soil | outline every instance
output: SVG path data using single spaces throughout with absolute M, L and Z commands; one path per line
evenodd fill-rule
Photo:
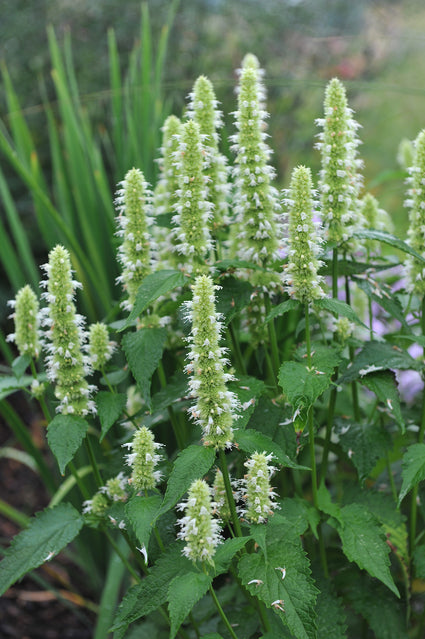
M 90 600 L 90 594 L 84 592 L 84 578 L 63 554 L 59 554 L 51 561 L 13 585 L 0 599 L 0 639 L 88 639 L 92 636 L 96 616 L 81 604 L 81 594 Z M 2 499 L 22 513 L 31 516 L 48 505 L 49 497 L 37 475 L 27 465 L 6 457 L 0 457 L 0 494 Z M 33 440 L 51 462 L 51 457 L 47 454 L 44 432 L 44 427 L 40 416 L 32 413 L 32 409 L 23 397 L 17 394 L 12 397 L 14 406 L 30 429 Z M 19 526 L 0 514 L 0 544 L 3 549 L 9 546 L 11 539 L 20 530 Z M 15 440 L 13 433 L 4 421 L 0 417 L 0 449 L 4 446 L 21 448 Z M 48 590 L 36 580 L 40 576 L 53 590 Z

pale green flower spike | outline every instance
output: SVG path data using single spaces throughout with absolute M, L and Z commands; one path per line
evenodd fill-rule
M 162 476 L 160 471 L 156 471 L 155 466 L 163 458 L 154 451 L 162 447 L 162 444 L 156 443 L 152 432 L 144 425 L 134 432 L 132 441 L 122 445 L 132 451 L 126 455 L 127 464 L 132 468 L 132 473 L 130 481 L 136 491 L 142 491 L 154 488 L 161 479 Z
M 48 289 L 42 295 L 49 305 L 41 311 L 42 317 L 42 325 L 46 327 L 46 342 L 44 347 L 48 354 L 46 361 L 48 369 L 47 375 L 49 380 L 55 383 L 55 395 L 60 401 L 57 411 L 63 414 L 72 414 L 84 416 L 91 412 L 96 413 L 95 403 L 90 398 L 91 393 L 97 388 L 88 385 L 85 375 L 91 372 L 88 356 L 83 354 L 87 337 L 86 333 L 83 329 L 85 319 L 76 312 L 74 301 L 75 290 L 82 285 L 73 279 L 69 253 L 64 247 L 58 245 L 49 252 L 49 262 L 41 267 L 47 272 L 47 280 L 40 283 Z
M 119 227 L 117 235 L 123 239 L 118 252 L 118 259 L 122 266 L 122 273 L 117 279 L 122 285 L 128 297 L 121 305 L 127 310 L 132 310 L 137 291 L 144 279 L 152 270 L 154 244 L 148 227 L 152 224 L 152 195 L 141 171 L 134 168 L 128 171 L 117 192 L 115 203 L 118 214 L 117 220 Z
M 246 503 L 246 508 L 241 511 L 243 518 L 252 523 L 265 523 L 278 506 L 274 503 L 274 499 L 277 495 L 270 485 L 270 479 L 276 469 L 268 464 L 274 456 L 270 454 L 255 452 L 250 459 L 246 461 L 244 465 L 248 469 L 247 473 L 242 481 L 242 487 L 243 491 L 242 498 Z
M 154 191 L 153 204 L 155 216 L 172 213 L 178 201 L 178 197 L 177 192 L 179 187 L 178 180 L 178 170 L 176 166 L 176 156 L 178 151 L 181 129 L 181 121 L 175 115 L 171 115 L 165 120 L 162 130 L 163 134 L 162 145 L 160 150 L 161 156 L 158 162 L 160 176 Z M 170 232 L 169 228 L 158 226 L 156 223 L 153 228 L 155 241 L 158 247 L 158 260 L 164 268 L 175 267 L 179 263 L 173 247 L 173 236 Z
M 356 131 L 359 126 L 352 116 L 352 110 L 348 107 L 345 89 L 339 79 L 333 78 L 326 87 L 324 106 L 324 118 L 317 119 L 316 123 L 324 129 L 318 136 L 320 142 L 315 145 L 321 152 L 320 190 L 322 215 L 328 238 L 332 242 L 339 244 L 349 242 L 355 229 L 361 227 L 361 218 L 358 208 L 358 195 L 363 182 L 359 172 L 362 162 L 357 157 L 357 148 L 360 143 L 357 136 Z
M 360 201 L 360 209 L 363 220 L 364 227 L 367 229 L 382 230 L 392 233 L 394 228 L 391 218 L 388 213 L 383 209 L 379 208 L 379 204 L 375 197 L 369 193 L 367 193 Z M 376 254 L 380 252 L 380 243 L 374 240 L 363 240 L 363 247 L 369 255 L 372 254 Z
M 212 205 L 208 198 L 207 180 L 203 172 L 204 153 L 199 126 L 196 122 L 190 120 L 183 125 L 178 152 L 176 156 L 176 163 L 179 173 L 178 203 L 174 206 L 176 213 L 173 217 L 175 243 L 175 247 L 181 258 L 183 268 L 190 273 L 205 272 L 208 268 L 206 260 L 213 245 L 211 239 L 209 229 L 209 222 L 211 215 Z
M 284 201 L 288 209 L 288 260 L 283 273 L 283 279 L 288 293 L 294 298 L 303 303 L 308 303 L 324 296 L 322 285 L 323 278 L 317 274 L 322 262 L 317 258 L 321 250 L 322 240 L 318 234 L 313 217 L 315 210 L 315 205 L 313 198 L 312 180 L 310 169 L 300 165 L 293 171 L 289 190 L 284 193 L 286 197 Z
M 200 76 L 196 81 L 192 91 L 189 95 L 190 100 L 187 115 L 195 121 L 199 126 L 205 152 L 204 163 L 204 173 L 207 177 L 207 183 L 210 200 L 213 206 L 213 214 L 210 221 L 210 225 L 212 232 L 229 223 L 228 216 L 228 204 L 227 200 L 230 190 L 230 186 L 227 179 L 228 174 L 227 159 L 218 151 L 219 136 L 217 130 L 222 127 L 222 114 L 217 108 L 218 104 L 212 84 L 206 76 Z
M 408 170 L 409 174 L 407 181 L 409 185 L 408 194 L 409 198 L 405 201 L 405 205 L 410 208 L 409 217 L 408 242 L 411 247 L 423 257 L 425 257 L 425 129 L 420 132 L 415 141 L 413 164 Z M 422 296 L 425 295 L 425 269 L 423 263 L 409 255 L 406 258 L 406 273 L 408 281 L 408 290 Z
M 266 143 L 266 119 L 268 115 L 264 108 L 265 90 L 261 80 L 263 73 L 255 56 L 248 54 L 243 60 L 238 90 L 238 109 L 235 114 L 235 124 L 238 131 L 231 138 L 234 143 L 232 148 L 236 153 L 234 172 L 235 188 L 233 199 L 237 225 L 232 239 L 233 249 L 239 259 L 251 261 L 261 266 L 266 266 L 278 259 L 279 239 L 281 235 L 279 217 L 281 209 L 277 191 L 271 184 L 276 172 L 268 162 L 272 152 Z M 271 278 L 267 285 L 272 286 L 278 283 L 278 276 Z
M 331 329 L 334 334 L 335 332 L 340 344 L 345 345 L 346 341 L 352 336 L 355 327 L 353 323 L 349 321 L 349 319 L 345 317 L 340 317 L 336 318 L 332 318 Z
M 223 449 L 232 445 L 233 436 L 232 425 L 235 418 L 234 410 L 238 405 L 236 398 L 226 387 L 226 382 L 234 378 L 231 374 L 224 372 L 224 368 L 228 361 L 224 356 L 224 349 L 219 346 L 222 325 L 220 321 L 220 316 L 215 309 L 215 297 L 214 292 L 217 288 L 210 277 L 203 275 L 196 278 L 193 288 L 193 300 L 185 303 L 188 318 L 192 324 L 192 329 L 188 341 L 191 347 L 187 357 L 188 363 L 184 370 L 192 376 L 189 383 L 190 397 L 195 398 L 195 404 L 190 408 L 193 420 L 203 428 L 204 445 L 213 446 L 217 449 Z
M 92 367 L 95 370 L 102 371 L 107 361 L 111 358 L 114 351 L 115 343 L 109 340 L 109 335 L 107 326 L 101 322 L 99 322 L 90 326 L 88 340 L 89 338 L 88 350 Z
M 107 480 L 105 485 L 99 491 L 106 494 L 109 499 L 114 502 L 121 501 L 127 501 L 128 495 L 126 489 L 128 485 L 128 481 L 124 474 L 125 473 L 120 472 L 116 477 L 111 478 Z
M 181 539 L 185 541 L 185 546 L 182 552 L 187 557 L 194 562 L 198 561 L 213 564 L 213 557 L 216 551 L 217 545 L 222 542 L 220 534 L 220 526 L 218 520 L 214 519 L 212 515 L 215 505 L 211 497 L 211 489 L 204 480 L 198 479 L 192 483 L 189 489 L 187 501 L 179 504 L 177 508 L 185 511 L 184 516 L 176 522 L 180 525 L 180 531 L 177 536 Z
M 224 480 L 223 475 L 219 468 L 217 468 L 214 481 L 213 488 L 213 492 L 214 500 L 216 504 L 216 511 L 218 516 L 221 521 L 226 522 L 231 519 L 231 512 L 225 488 Z
M 398 148 L 397 155 L 397 161 L 402 169 L 406 170 L 413 165 L 414 150 L 414 145 L 412 141 L 406 138 L 403 138 L 400 143 Z
M 11 300 L 7 303 L 15 309 L 11 316 L 14 320 L 15 332 L 7 336 L 7 341 L 14 341 L 20 355 L 28 355 L 36 360 L 40 354 L 39 325 L 39 304 L 36 295 L 28 284 L 18 291 L 15 300 Z

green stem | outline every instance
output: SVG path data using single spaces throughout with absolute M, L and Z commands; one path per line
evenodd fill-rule
M 332 258 L 332 297 L 336 299 L 338 298 L 338 249 L 334 247 Z
M 129 572 L 138 583 L 142 580 L 128 560 L 121 551 L 119 547 L 108 530 L 104 530 L 105 534 L 109 542 L 118 556 L 126 567 Z
M 85 438 L 85 442 L 90 462 L 92 467 L 95 480 L 98 487 L 99 488 L 103 486 L 103 482 L 97 463 L 93 450 L 88 433 Z
M 353 381 L 351 384 L 353 407 L 354 418 L 357 423 L 360 421 L 360 413 L 358 397 L 358 390 L 356 381 Z M 345 283 L 346 303 L 350 306 L 350 296 L 349 279 L 347 275 L 345 278 Z M 354 359 L 354 347 L 349 345 L 349 355 L 351 363 Z M 373 339 L 373 337 L 370 338 Z
M 178 446 L 180 450 L 184 450 L 185 446 L 184 442 L 176 416 L 172 407 L 168 405 L 167 409 L 170 420 L 176 440 Z M 167 383 L 165 372 L 162 363 L 160 360 L 158 367 L 158 375 L 161 387 L 166 389 Z
M 219 602 L 212 586 L 213 585 L 211 585 L 209 590 L 214 602 L 217 609 L 226 627 L 231 635 L 233 639 L 237 639 L 237 635 L 236 635 Z
M 221 469 L 223 476 L 227 498 L 229 504 L 231 515 L 233 525 L 235 533 L 238 538 L 243 536 L 239 520 L 237 513 L 232 489 L 229 475 L 227 465 L 226 457 L 224 452 L 221 448 L 219 451 L 219 457 Z
M 90 495 L 84 483 L 79 476 L 76 468 L 72 461 L 71 460 L 68 464 L 69 469 L 75 480 L 79 488 L 82 495 L 85 500 L 89 500 L 90 496 Z
M 275 379 L 275 383 L 277 383 L 278 375 L 280 366 L 280 362 L 278 346 L 276 332 L 274 322 L 274 318 L 268 322 L 268 330 L 270 342 L 271 350 L 271 358 L 273 366 L 273 370 Z M 266 293 L 264 293 L 264 300 L 266 312 L 266 317 L 271 311 L 271 304 L 269 295 Z
M 242 374 L 246 376 L 247 372 L 245 364 L 240 347 L 239 341 L 237 340 L 233 324 L 231 321 L 228 328 L 231 342 L 233 347 L 232 354 L 234 356 L 236 365 L 239 370 Z

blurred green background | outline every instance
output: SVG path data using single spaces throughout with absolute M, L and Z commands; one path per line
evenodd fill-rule
M 422 0 L 261 0 L 183 0 L 178 4 L 171 28 L 161 81 L 161 107 L 157 111 L 162 117 L 171 112 L 181 114 L 188 93 L 198 75 L 207 74 L 213 82 L 225 116 L 224 142 L 227 133 L 233 133 L 231 112 L 235 109 L 236 72 L 246 51 L 255 52 L 266 72 L 270 140 L 280 188 L 287 185 L 291 169 L 299 163 L 308 164 L 316 173 L 319 168 L 319 154 L 313 149 L 317 130 L 314 119 L 321 116 L 324 88 L 330 78 L 337 75 L 346 85 L 350 104 L 363 128 L 359 131 L 363 142 L 360 152 L 365 162 L 365 188 L 371 190 L 392 216 L 401 237 L 406 236 L 407 216 L 403 204 L 405 185 L 396 159 L 399 143 L 404 138 L 414 139 L 425 124 L 425 4 Z M 17 0 L 13 3 L 0 0 L 0 58 L 6 66 L 20 103 L 19 110 L 27 123 L 47 184 L 52 183 L 52 148 L 47 126 L 46 103 L 58 117 L 58 138 L 60 142 L 61 126 L 58 94 L 51 77 L 52 62 L 45 26 L 52 25 L 60 46 L 70 34 L 80 104 L 91 121 L 93 138 L 99 145 L 112 194 L 125 166 L 113 160 L 111 152 L 112 94 L 108 53 L 108 29 L 114 28 L 122 75 L 126 73 L 134 46 L 144 37 L 140 27 L 141 5 L 139 0 Z M 0 152 L 2 168 L 11 195 L 37 258 L 42 259 L 46 249 L 34 220 L 34 197 L 22 179 Z M 148 3 L 153 67 L 171 3 L 164 0 L 152 0 Z M 0 87 L 0 121 L 3 133 L 8 137 L 14 116 L 4 83 Z M 154 183 L 155 177 L 154 153 L 141 156 L 139 165 Z M 2 277 L 1 298 L 10 297 L 10 281 Z M 0 201 L 4 232 L 8 233 L 10 222 Z M 53 183 L 51 201 L 60 211 L 60 201 Z M 160 137 L 156 134 L 150 141 L 153 149 L 159 146 Z

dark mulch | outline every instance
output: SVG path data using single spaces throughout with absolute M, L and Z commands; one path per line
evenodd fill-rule
M 80 604 L 78 594 L 91 598 L 85 591 L 83 578 L 63 555 L 59 555 L 34 572 L 49 583 L 55 592 L 48 591 L 29 575 L 14 585 L 0 598 L 0 639 L 88 639 L 93 636 L 95 616 Z M 41 482 L 33 471 L 25 465 L 5 457 L 0 457 L 0 494 L 2 499 L 24 514 L 31 516 L 48 505 L 49 498 Z M 16 394 L 13 398 L 15 409 L 19 412 L 31 431 L 32 437 L 41 450 L 45 450 L 44 427 L 38 415 L 32 414 L 30 405 Z M 19 526 L 0 515 L 0 543 L 3 548 L 7 547 L 13 537 L 19 530 Z M 0 418 L 0 446 L 12 446 L 19 448 L 9 427 Z

